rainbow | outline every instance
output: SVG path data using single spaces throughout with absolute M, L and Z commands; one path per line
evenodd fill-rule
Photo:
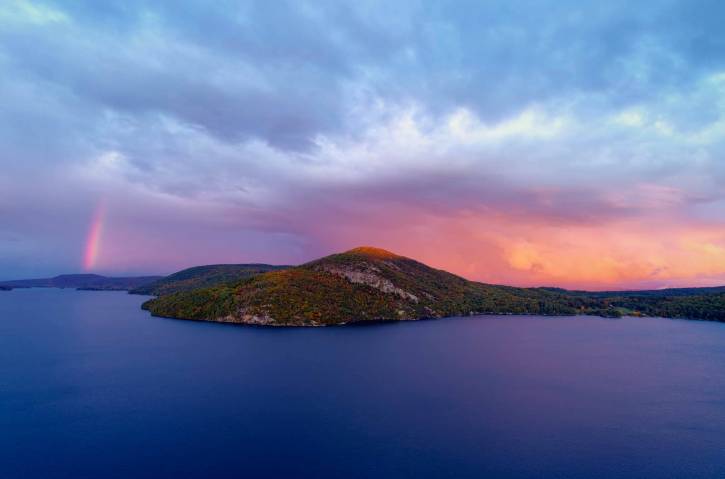
M 89 230 L 87 236 L 85 250 L 83 258 L 83 269 L 87 271 L 95 267 L 99 255 L 103 224 L 105 215 L 105 206 L 103 202 L 100 202 L 94 212 Z

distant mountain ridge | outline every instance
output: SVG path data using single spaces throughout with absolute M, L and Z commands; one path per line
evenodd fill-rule
M 291 266 L 283 266 L 253 263 L 255 264 L 223 264 L 199 266 L 188 268 L 130 290 L 130 294 L 143 294 L 159 296 L 184 291 L 188 291 L 236 281 L 266 272 L 289 268 Z
M 95 274 L 65 274 L 50 278 L 30 279 L 20 280 L 4 281 L 0 282 L 0 287 L 13 288 L 31 288 L 35 287 L 68 288 L 98 290 L 128 290 L 136 288 L 148 283 L 158 280 L 162 276 L 118 277 L 108 277 Z

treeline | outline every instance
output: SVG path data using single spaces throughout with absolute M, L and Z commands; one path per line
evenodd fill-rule
M 610 303 L 616 307 L 625 309 L 636 314 L 673 318 L 697 319 L 719 321 L 725 321 L 725 294 L 701 294 L 689 296 L 654 297 L 643 296 L 619 297 L 606 298 Z

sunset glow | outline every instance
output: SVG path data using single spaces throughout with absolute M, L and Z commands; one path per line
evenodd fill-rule
M 516 285 L 603 289 L 725 284 L 725 50 L 720 42 L 722 7 L 710 4 L 708 16 L 682 1 L 588 6 L 578 2 L 443 2 L 434 9 L 402 0 L 391 15 L 378 15 L 375 6 L 291 3 L 282 9 L 254 2 L 248 8 L 198 7 L 177 10 L 160 1 L 113 10 L 94 3 L 10 2 L 0 7 L 2 87 L 7 104 L 0 111 L 0 122 L 33 128 L 4 128 L 0 141 L 7 159 L 0 180 L 3 219 L 0 234 L 0 266 L 11 276 L 22 276 L 31 264 L 45 265 L 48 274 L 79 268 L 78 251 L 83 247 L 82 268 L 110 273 L 166 273 L 198 264 L 253 262 L 297 264 L 360 245 L 376 245 L 475 280 Z M 87 206 L 102 197 L 114 216 L 109 225 L 102 206 L 95 208 L 89 227 Z

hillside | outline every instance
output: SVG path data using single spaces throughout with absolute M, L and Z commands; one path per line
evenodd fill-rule
M 175 273 L 131 290 L 130 294 L 139 294 L 160 296 L 185 291 L 210 287 L 233 282 L 256 275 L 272 271 L 289 268 L 289 266 L 279 266 L 263 264 L 220 264 L 192 267 Z
M 129 290 L 157 280 L 161 277 L 157 276 L 129 277 L 109 277 L 93 274 L 67 274 L 49 278 L 33 279 L 6 281 L 0 282 L 0 287 L 19 288 L 45 287 L 56 288 L 68 288 L 98 290 Z
M 363 247 L 317 260 L 298 267 L 261 274 L 230 284 L 165 295 L 143 304 L 153 315 L 186 319 L 280 326 L 308 326 L 338 324 L 365 321 L 390 321 L 490 313 L 515 314 L 576 314 L 584 311 L 599 314 L 611 314 L 607 309 L 598 309 L 602 302 L 550 291 L 489 285 L 470 281 L 447 272 L 431 268 L 414 260 L 375 248 Z

